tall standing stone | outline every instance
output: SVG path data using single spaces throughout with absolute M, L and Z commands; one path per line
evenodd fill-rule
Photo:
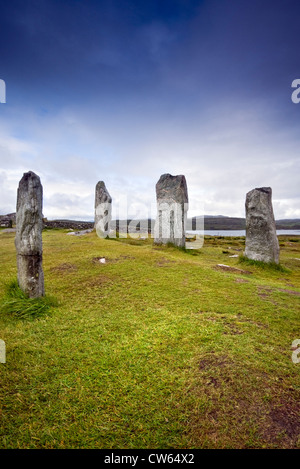
M 112 199 L 103 181 L 99 181 L 96 186 L 95 193 L 95 228 L 97 233 L 99 237 L 108 237 L 110 230 L 112 206 Z
M 16 222 L 16 230 L 15 245 L 17 253 L 18 281 L 20 287 L 28 296 L 32 298 L 44 296 L 44 277 L 42 265 L 42 256 L 43 252 L 42 245 L 42 234 L 43 222 L 42 217 L 43 189 L 39 177 L 33 172 L 24 173 L 19 183 L 17 195 Z
M 181 175 L 173 176 L 169 174 L 163 174 L 160 178 L 156 185 L 157 213 L 154 230 L 154 244 L 165 244 L 170 243 L 180 247 L 185 247 L 185 234 L 188 205 L 188 194 L 185 176 Z
M 257 188 L 247 193 L 245 205 L 246 213 L 246 239 L 244 255 L 250 259 L 266 262 L 266 263 L 271 262 L 279 263 L 279 244 L 276 232 L 276 228 L 272 204 L 272 189 L 269 187 L 260 187 L 262 188 Z

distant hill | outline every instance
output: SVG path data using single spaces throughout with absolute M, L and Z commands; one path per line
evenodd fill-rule
M 245 230 L 245 218 L 223 216 L 221 215 L 216 216 L 204 215 L 204 230 Z M 126 230 L 126 225 L 131 222 L 135 231 L 135 225 L 142 231 L 149 229 L 154 226 L 154 220 L 146 219 L 140 219 L 139 222 L 130 220 L 118 220 L 114 221 L 120 231 Z M 300 219 L 291 219 L 289 220 L 280 220 L 276 221 L 276 229 L 300 229 Z M 187 229 L 188 231 L 196 229 L 200 226 L 200 230 L 202 225 L 199 221 L 203 222 L 203 216 L 198 217 L 188 218 L 187 223 Z
M 287 220 L 278 220 L 276 221 L 276 225 L 277 229 L 300 229 L 300 219 L 289 219 Z
M 216 216 L 204 215 L 204 230 L 245 230 L 245 218 L 232 217 L 222 216 Z M 286 219 L 282 220 L 276 220 L 276 229 L 290 229 L 294 230 L 296 229 L 300 229 L 300 219 Z M 203 219 L 203 216 L 199 216 L 188 219 L 188 230 L 195 229 L 197 220 Z
M 232 217 L 220 216 L 210 216 L 204 215 L 204 230 L 245 230 L 245 218 Z M 190 230 L 196 229 L 196 226 L 199 226 L 199 222 L 203 222 L 203 216 L 198 216 L 200 217 L 195 217 L 188 219 L 187 225 L 187 229 Z
M 218 215 L 203 215 L 187 219 L 187 229 L 188 231 L 196 229 L 197 226 L 201 226 L 201 223 L 196 223 L 204 220 L 204 230 L 245 230 L 245 218 L 233 217 Z M 112 224 L 116 227 L 117 230 L 126 231 L 127 226 L 131 221 L 131 227 L 130 231 L 138 229 L 142 231 L 149 231 L 153 230 L 155 220 L 151 219 L 140 219 L 138 220 L 112 220 Z M 48 227 L 60 227 L 78 229 L 85 229 L 94 225 L 93 221 L 56 220 L 49 221 L 44 218 L 44 225 Z M 287 229 L 296 230 L 300 229 L 300 219 L 281 219 L 276 221 L 276 229 Z M 15 224 L 15 213 L 0 216 L 0 226 Z

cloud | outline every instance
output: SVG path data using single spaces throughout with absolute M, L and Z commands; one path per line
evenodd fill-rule
M 83 195 L 77 195 L 70 187 L 69 193 L 65 192 L 61 193 L 53 192 L 50 184 L 47 190 L 49 195 L 44 197 L 44 215 L 49 219 L 54 219 L 58 218 L 62 219 L 83 220 L 87 221 L 93 219 L 93 212 L 91 209 L 93 206 L 93 199 L 91 194 Z
M 2 214 L 6 214 L 15 212 L 16 201 L 16 197 L 15 192 L 9 182 L 9 177 L 5 171 L 1 171 L 0 174 L 0 213 Z
M 298 32 L 297 15 L 278 2 L 244 2 L 243 7 L 236 0 L 229 4 L 217 1 L 192 2 L 99 2 L 66 2 L 58 8 L 59 2 L 42 1 L 27 5 L 17 1 L 20 8 L 14 9 L 7 4 L 0 19 L 2 43 L 8 45 L 2 56 L 4 70 L 7 74 L 7 104 L 0 104 L 0 151 L 1 185 L 0 213 L 14 211 L 17 185 L 24 171 L 34 170 L 41 178 L 44 189 L 44 213 L 48 218 L 93 217 L 94 189 L 98 180 L 104 180 L 113 198 L 113 212 L 127 198 L 129 214 L 133 214 L 142 206 L 150 208 L 155 201 L 155 185 L 162 173 L 184 174 L 187 179 L 190 203 L 190 216 L 202 213 L 243 216 L 245 194 L 254 187 L 272 186 L 277 218 L 296 216 L 299 212 L 299 107 L 291 102 L 291 82 L 300 65 L 293 48 Z
M 114 200 L 113 206 L 116 211 L 119 201 L 127 197 L 129 214 L 134 215 L 137 206 L 141 204 L 150 208 L 155 201 L 155 185 L 162 173 L 185 174 L 188 185 L 191 217 L 200 213 L 244 216 L 244 200 L 246 193 L 254 187 L 271 186 L 276 203 L 277 217 L 283 218 L 297 214 L 299 161 L 297 154 L 298 143 L 293 129 L 274 129 L 265 117 L 269 111 L 262 106 L 245 110 L 242 103 L 230 103 L 230 115 L 226 113 L 229 103 L 211 108 L 204 123 L 203 113 L 186 122 L 177 115 L 167 120 L 164 108 L 161 114 L 151 112 L 139 119 L 129 106 L 118 114 L 94 110 L 90 114 L 88 108 L 69 107 L 54 115 L 46 116 L 42 119 L 36 114 L 20 116 L 28 124 L 23 126 L 27 138 L 12 137 L 18 121 L 11 121 L 1 133 L 0 163 L 3 170 L 1 211 L 13 211 L 13 193 L 24 171 L 33 170 L 40 175 L 44 189 L 44 214 L 49 218 L 93 218 L 94 188 L 98 180 L 104 180 Z M 291 201 L 290 205 L 280 203 L 281 199 Z

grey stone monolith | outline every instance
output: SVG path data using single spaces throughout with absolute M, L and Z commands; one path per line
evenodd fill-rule
M 184 175 L 173 176 L 169 174 L 163 174 L 160 178 L 156 185 L 157 213 L 154 229 L 154 244 L 165 244 L 170 243 L 179 247 L 185 247 L 185 235 L 187 215 L 188 205 L 188 194 L 186 180 Z
M 246 215 L 246 238 L 244 255 L 248 258 L 254 260 L 262 261 L 267 263 L 272 262 L 279 263 L 279 244 L 276 232 L 276 227 L 272 204 L 272 189 L 269 187 L 262 187 L 260 188 L 256 188 L 247 193 L 245 205 Z
M 43 250 L 42 243 L 43 215 L 42 216 L 43 189 L 40 179 L 34 172 L 30 171 L 25 173 L 19 183 L 17 195 L 16 222 L 16 231 L 15 244 L 17 255 L 18 281 L 20 287 L 28 296 L 32 298 L 44 296 L 44 277 L 42 265 Z
M 112 208 L 112 199 L 103 181 L 99 181 L 96 186 L 95 193 L 95 224 L 94 226 L 99 237 L 105 238 L 109 235 L 110 231 L 111 218 Z

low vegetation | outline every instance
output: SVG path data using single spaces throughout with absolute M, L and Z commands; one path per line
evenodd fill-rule
M 292 361 L 292 342 L 299 338 L 300 244 L 289 237 L 280 237 L 281 255 L 280 268 L 266 268 L 243 261 L 244 238 L 222 238 L 206 237 L 203 248 L 195 251 L 153 245 L 151 239 L 100 239 L 94 232 L 81 236 L 68 236 L 66 230 L 45 230 L 43 234 L 46 306 L 33 314 L 25 314 L 30 299 L 23 297 L 16 284 L 16 263 L 13 233 L 0 232 L 0 246 L 2 273 L 0 280 L 0 338 L 6 343 L 6 364 L 0 363 L 0 448 L 296 448 L 300 446 L 299 431 L 300 364 Z M 21 300 L 15 310 L 10 303 Z
M 27 319 L 39 317 L 47 313 L 51 307 L 59 306 L 57 300 L 53 297 L 46 296 L 38 298 L 29 298 L 20 288 L 16 279 L 10 282 L 6 287 L 6 294 L 1 305 L 0 312 L 18 318 L 27 318 Z
M 289 273 L 289 270 L 280 263 L 278 264 L 274 262 L 266 262 L 250 259 L 244 256 L 245 255 L 240 255 L 242 256 L 239 256 L 239 262 L 245 265 L 252 265 L 262 269 L 269 269 L 285 273 Z

